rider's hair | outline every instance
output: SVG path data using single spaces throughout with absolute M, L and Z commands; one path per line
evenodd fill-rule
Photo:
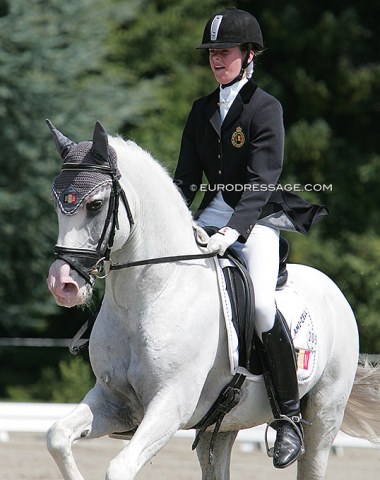
M 251 43 L 253 44 L 245 43 L 238 46 L 242 52 L 247 52 L 249 48 L 254 51 L 255 57 L 257 57 L 263 53 L 266 50 L 257 44 Z

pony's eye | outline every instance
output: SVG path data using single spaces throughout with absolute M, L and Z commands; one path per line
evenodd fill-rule
M 103 204 L 103 201 L 101 200 L 95 200 L 86 204 L 86 208 L 88 212 L 96 212 L 100 210 Z

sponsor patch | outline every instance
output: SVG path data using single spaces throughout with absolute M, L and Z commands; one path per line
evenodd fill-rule
M 83 199 L 83 195 L 80 194 L 73 186 L 69 186 L 60 194 L 59 198 L 65 213 L 74 213 L 80 204 Z
M 77 202 L 77 194 L 75 193 L 69 193 L 64 196 L 64 203 L 71 204 L 76 204 Z
M 298 352 L 297 360 L 297 364 L 298 368 L 304 370 L 308 370 L 309 368 L 309 364 L 311 353 L 309 350 L 300 349 Z

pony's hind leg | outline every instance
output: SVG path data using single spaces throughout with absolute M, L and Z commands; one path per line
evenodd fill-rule
M 96 385 L 86 396 L 84 399 L 72 412 L 62 419 L 58 420 L 49 430 L 47 434 L 47 446 L 50 453 L 53 457 L 65 480 L 84 480 L 75 462 L 72 450 L 72 443 L 76 440 L 82 438 L 97 438 L 121 429 L 121 425 L 116 421 L 119 416 L 114 402 L 109 398 L 105 396 L 101 388 Z M 126 429 L 131 426 L 125 425 Z
M 321 381 L 321 385 L 315 387 L 310 391 L 302 410 L 304 418 L 311 421 L 313 425 L 304 427 L 305 435 L 305 453 L 298 461 L 297 480 L 322 480 L 325 478 L 329 457 L 329 453 L 335 438 L 340 429 L 348 396 L 350 391 L 350 381 L 343 372 L 334 383 Z
M 230 463 L 232 448 L 238 432 L 236 430 L 231 432 L 218 432 L 214 446 L 212 463 L 210 463 L 209 449 L 212 436 L 212 432 L 205 432 L 201 438 L 197 446 L 197 452 L 198 458 L 202 471 L 202 480 L 230 480 Z

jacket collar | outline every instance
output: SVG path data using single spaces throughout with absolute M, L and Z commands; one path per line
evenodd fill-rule
M 249 102 L 257 87 L 257 85 L 250 79 L 241 89 L 230 108 L 222 125 L 221 124 L 221 119 L 218 106 L 219 98 L 219 87 L 210 94 L 204 108 L 205 113 L 213 127 L 219 136 L 221 136 L 221 130 L 226 128 L 231 123 L 242 113 L 245 105 Z

